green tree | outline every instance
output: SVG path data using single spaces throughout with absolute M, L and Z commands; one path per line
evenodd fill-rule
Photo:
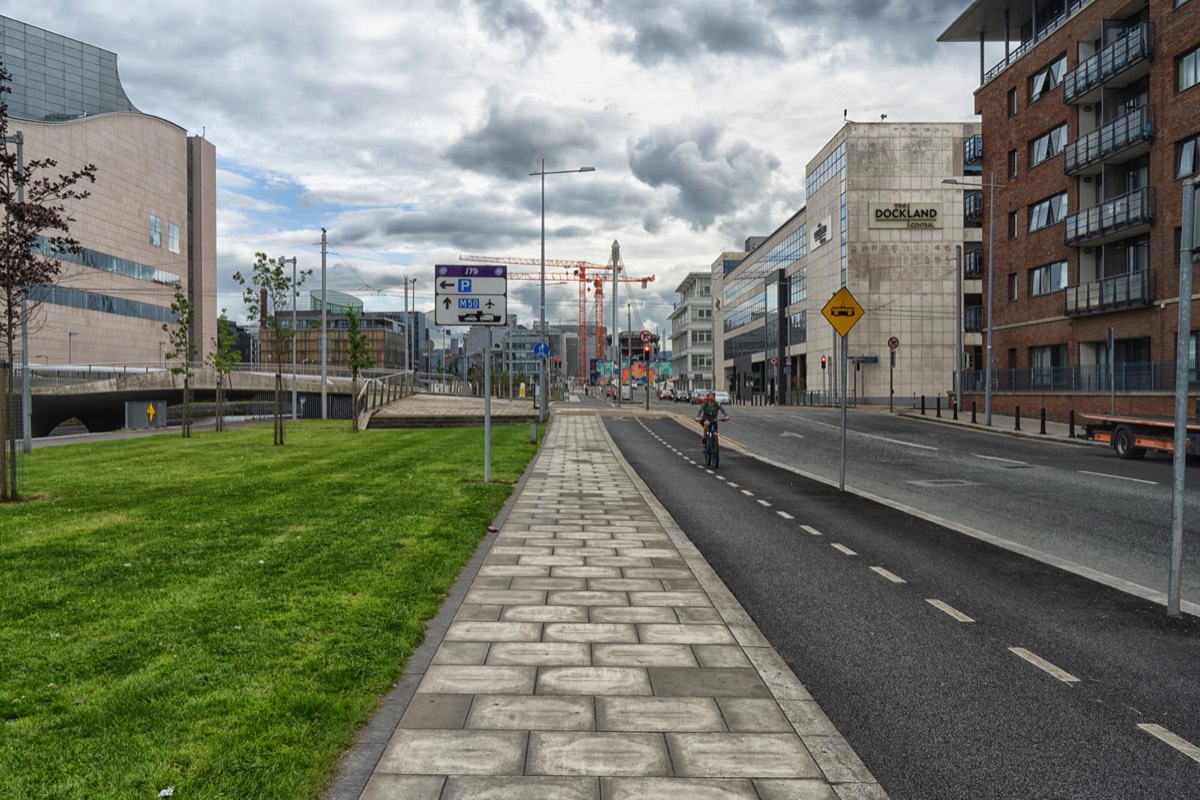
M 191 383 L 194 376 L 194 360 L 197 354 L 197 349 L 192 339 L 192 334 L 194 315 L 194 306 L 188 299 L 181 287 L 177 287 L 171 309 L 176 318 L 175 326 L 163 322 L 162 329 L 167 334 L 170 348 L 164 355 L 167 360 L 179 362 L 169 370 L 174 376 L 183 376 L 183 399 L 182 436 L 189 439 L 191 431 Z
M 49 158 L 23 163 L 19 149 L 23 144 L 23 133 L 11 134 L 7 103 L 2 100 L 10 90 L 11 75 L 0 66 L 0 212 L 3 216 L 0 232 L 0 333 L 3 337 L 4 359 L 0 366 L 0 439 L 3 443 L 0 459 L 0 501 L 18 500 L 16 425 L 11 425 L 7 415 L 11 370 L 14 359 L 14 338 L 22 323 L 28 321 L 30 310 L 58 278 L 63 268 L 59 256 L 80 252 L 79 242 L 70 236 L 70 224 L 74 222 L 68 204 L 86 199 L 89 193 L 80 186 L 95 181 L 96 166 L 89 164 L 72 172 L 53 175 L 58 162 Z
M 240 353 L 237 348 L 237 337 L 235 328 L 226 315 L 226 310 L 223 308 L 217 322 L 217 335 L 211 340 L 213 348 L 204 362 L 214 369 L 216 390 L 215 395 L 215 429 L 219 432 L 224 430 L 224 396 L 225 386 L 234 368 L 240 361 Z
M 359 399 L 358 384 L 360 372 L 374 366 L 374 361 L 368 335 L 361 328 L 358 312 L 351 308 L 347 311 L 348 341 L 348 360 L 352 378 L 352 432 L 359 432 Z
M 247 316 L 252 321 L 258 321 L 260 328 L 260 339 L 263 351 L 271 353 L 276 367 L 274 398 L 274 445 L 284 445 L 283 384 L 282 373 L 285 354 L 296 332 L 289 325 L 282 312 L 308 276 L 312 274 L 312 270 L 300 271 L 294 281 L 284 268 L 285 258 L 270 258 L 262 252 L 256 254 L 256 260 L 250 275 L 244 277 L 239 270 L 232 279 L 244 288 L 243 300 L 248 310 Z M 266 307 L 260 306 L 260 296 L 264 292 L 266 296 Z

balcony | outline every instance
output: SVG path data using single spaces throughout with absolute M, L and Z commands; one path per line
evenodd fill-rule
M 1117 76 L 1128 71 L 1122 86 L 1148 72 L 1148 62 L 1154 51 L 1154 28 L 1152 23 L 1145 22 L 1129 30 L 1123 36 L 1079 64 L 1066 75 L 1063 85 L 1063 102 L 1067 105 L 1098 101 L 1102 87 Z M 1141 68 L 1133 70 L 1136 65 Z
M 965 191 L 963 196 L 964 210 L 964 223 L 969 224 L 981 225 L 983 214 L 983 194 L 982 190 L 969 189 Z
M 1155 134 L 1153 106 L 1145 105 L 1071 142 L 1064 151 L 1064 174 L 1077 175 L 1090 172 L 1097 173 L 1104 161 L 1121 153 L 1126 159 L 1148 152 Z
M 981 250 L 968 250 L 963 253 L 963 266 L 964 272 L 963 277 L 966 279 L 979 279 L 984 276 L 985 258 L 984 252 Z
M 984 314 L 982 306 L 969 306 L 964 308 L 963 325 L 964 332 L 973 333 L 983 332 L 985 328 Z
M 983 160 L 984 150 L 983 137 L 979 134 L 964 138 L 964 166 L 981 165 Z
M 1096 245 L 1127 236 L 1140 226 L 1148 226 L 1154 221 L 1154 189 L 1143 188 L 1107 201 L 1066 217 L 1064 229 L 1064 242 L 1066 246 L 1079 246 L 1085 243 Z
M 1154 301 L 1154 288 L 1153 271 L 1148 270 L 1108 278 L 1065 288 L 1065 308 L 1064 313 L 1068 316 L 1081 316 L 1109 312 L 1122 309 L 1152 305 Z

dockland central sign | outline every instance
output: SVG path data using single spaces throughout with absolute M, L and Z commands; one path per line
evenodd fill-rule
M 895 229 L 900 228 L 917 229 L 924 228 L 931 229 L 943 227 L 942 218 L 942 203 L 909 203 L 902 202 L 889 204 L 881 203 L 869 203 L 869 228 Z

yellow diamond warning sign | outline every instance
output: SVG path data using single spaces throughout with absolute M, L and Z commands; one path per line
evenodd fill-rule
M 833 296 L 822 309 L 822 313 L 830 323 L 841 336 L 845 336 L 863 316 L 864 312 L 847 287 L 842 287 Z

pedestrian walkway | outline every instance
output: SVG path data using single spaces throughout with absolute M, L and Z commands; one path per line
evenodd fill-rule
M 886 794 L 710 567 L 622 457 L 596 414 L 556 415 L 540 453 L 519 488 L 496 536 L 481 547 L 397 688 L 347 759 L 330 800 L 547 800 L 681 800 L 881 800 Z

